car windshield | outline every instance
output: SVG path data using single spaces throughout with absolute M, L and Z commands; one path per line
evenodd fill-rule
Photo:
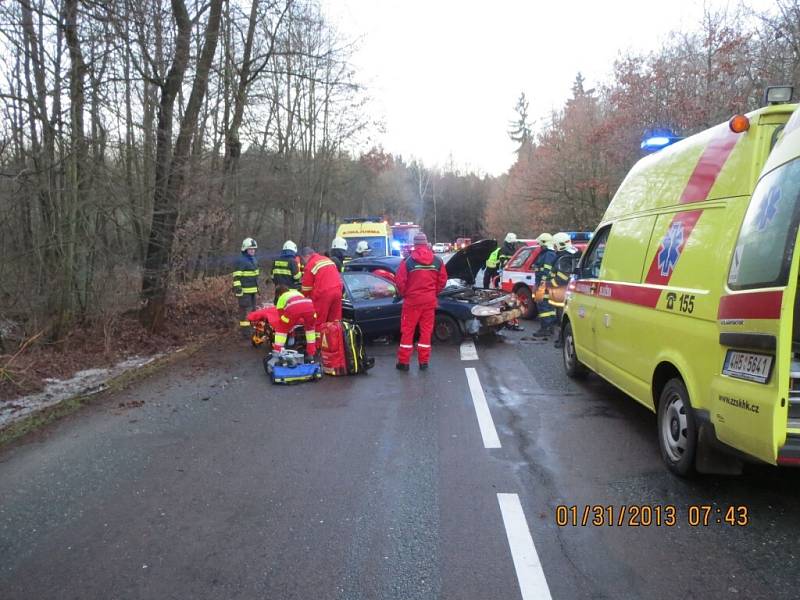
M 782 286 L 787 284 L 800 217 L 800 159 L 796 159 L 774 170 L 762 178 L 755 189 L 742 226 L 729 270 L 728 284 L 731 289 L 743 289 Z

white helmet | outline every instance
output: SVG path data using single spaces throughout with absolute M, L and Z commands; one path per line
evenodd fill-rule
M 287 240 L 284 244 L 283 246 L 283 250 L 289 250 L 295 253 L 297 253 L 297 245 L 292 241 L 291 240 Z
M 361 254 L 367 253 L 369 250 L 369 245 L 367 241 L 363 240 L 359 241 L 356 247 L 356 253 Z
M 567 248 L 571 246 L 571 239 L 568 233 L 563 232 L 559 232 L 552 237 L 552 241 L 556 251 L 562 251 L 567 250 Z
M 347 243 L 345 239 L 341 237 L 335 237 L 332 241 L 331 249 L 339 249 L 345 251 L 347 250 Z
M 505 237 L 504 241 L 507 243 L 512 244 L 517 242 L 517 238 L 516 234 L 509 232 Z
M 257 248 L 257 244 L 255 240 L 252 238 L 247 237 L 243 240 L 241 248 L 242 252 L 243 252 L 250 248 L 255 249 Z

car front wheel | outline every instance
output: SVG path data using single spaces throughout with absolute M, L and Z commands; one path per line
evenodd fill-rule
M 526 319 L 534 319 L 537 314 L 537 309 L 531 290 L 526 286 L 521 286 L 516 292 L 517 298 L 524 311 L 522 317 Z
M 574 334 L 572 330 L 571 323 L 567 320 L 562 332 L 562 338 L 563 342 L 562 349 L 564 365 L 567 376 L 573 379 L 582 379 L 588 374 L 588 370 L 578 359 L 575 348 Z
M 437 343 L 448 344 L 454 344 L 461 340 L 461 332 L 455 319 L 445 314 L 436 314 L 434 325 L 434 339 Z

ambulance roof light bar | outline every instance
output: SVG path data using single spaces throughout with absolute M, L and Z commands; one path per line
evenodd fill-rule
M 773 105 L 787 103 L 791 102 L 793 94 L 793 86 L 770 86 L 766 88 L 764 95 L 764 105 Z
M 683 139 L 682 137 L 669 134 L 656 134 L 645 138 L 641 143 L 641 149 L 647 152 L 654 152 Z

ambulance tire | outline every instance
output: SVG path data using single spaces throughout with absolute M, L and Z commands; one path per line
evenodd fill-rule
M 589 369 L 578 360 L 575 348 L 574 337 L 570 321 L 566 321 L 562 331 L 562 353 L 566 374 L 569 377 L 573 379 L 582 379 L 586 377 Z
M 522 318 L 530 320 L 534 319 L 536 316 L 538 311 L 531 291 L 528 287 L 523 285 L 517 290 L 516 294 L 525 311 L 522 315 Z
M 657 415 L 659 446 L 663 459 L 670 471 L 682 477 L 693 475 L 695 468 L 695 459 L 697 444 L 697 427 L 690 401 L 688 392 L 683 381 L 678 378 L 672 378 L 664 387 L 660 396 Z

